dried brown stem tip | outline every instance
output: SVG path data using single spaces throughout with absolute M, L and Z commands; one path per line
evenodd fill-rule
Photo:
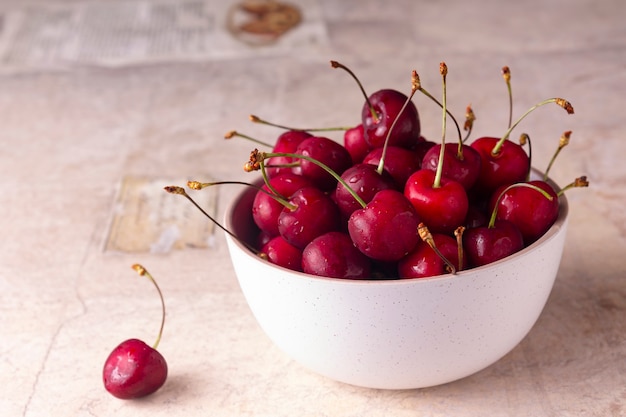
M 421 85 L 419 77 L 416 70 L 413 70 L 412 73 L 411 79 L 412 93 L 414 93 L 420 89 L 421 87 Z
M 566 146 L 569 144 L 572 131 L 565 131 L 560 138 L 559 145 L 561 148 Z
M 258 116 L 254 115 L 250 115 L 249 118 L 251 122 L 253 122 L 257 123 L 261 122 L 261 120 Z
M 261 166 L 260 163 L 262 160 L 261 153 L 255 148 L 250 154 L 249 161 L 246 162 L 244 166 L 244 171 L 247 172 L 251 172 L 255 171 L 260 170 Z
M 527 144 L 529 140 L 529 135 L 526 133 L 522 133 L 520 136 L 519 140 L 519 144 L 523 146 Z
M 588 181 L 586 176 L 582 176 L 580 177 L 575 179 L 574 184 L 575 187 L 588 187 L 589 185 L 589 181 Z
M 472 108 L 471 109 L 471 105 L 468 105 L 466 109 L 464 128 L 465 131 L 471 130 L 473 126 L 473 124 L 476 119 L 475 115 Z
M 507 83 L 510 82 L 511 78 L 511 74 L 510 69 L 508 66 L 504 66 L 502 69 L 502 75 L 504 79 Z
M 445 77 L 447 75 L 448 71 L 448 70 L 447 66 L 445 62 L 441 62 L 440 65 L 440 74 Z
M 566 110 L 568 114 L 574 114 L 574 109 L 570 102 L 562 98 L 556 98 L 555 102 L 560 106 Z
M 202 190 L 202 189 L 211 185 L 210 183 L 204 183 L 197 181 L 193 181 L 193 180 L 187 182 L 187 186 L 191 189 L 196 190 Z
M 138 264 L 134 264 L 133 266 L 132 264 L 132 269 L 133 269 L 141 276 L 145 275 L 147 273 L 146 269 L 142 266 Z
M 185 190 L 181 187 L 177 186 L 168 186 L 164 187 L 164 190 L 169 193 L 172 194 L 186 195 L 186 194 Z
M 418 73 L 414 70 L 413 69 L 412 76 L 412 82 L 415 87 L 416 87 L 416 91 L 422 89 L 421 84 L 420 78 Z

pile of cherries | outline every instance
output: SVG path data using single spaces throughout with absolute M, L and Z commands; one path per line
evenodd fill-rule
M 264 182 L 253 201 L 252 216 L 259 230 L 254 250 L 270 262 L 290 269 L 320 276 L 353 279 L 397 279 L 435 276 L 485 265 L 508 256 L 535 242 L 550 228 L 559 215 L 559 195 L 567 188 L 588 185 L 583 176 L 562 190 L 555 189 L 547 180 L 547 171 L 542 179 L 530 180 L 531 160 L 524 147 L 529 145 L 528 135 L 522 135 L 519 144 L 509 138 L 511 132 L 524 117 L 541 105 L 554 102 L 571 114 L 574 110 L 569 102 L 560 98 L 547 99 L 534 106 L 513 124 L 509 112 L 509 128 L 503 137 L 481 137 L 467 144 L 475 116 L 468 106 L 464 128 L 467 134 L 463 139 L 458 123 L 446 108 L 446 64 L 440 63 L 444 98 L 441 103 L 421 86 L 418 74 L 413 70 L 410 96 L 391 89 L 384 89 L 367 96 L 361 84 L 351 71 L 341 64 L 331 61 L 332 67 L 345 69 L 356 80 L 366 99 L 361 111 L 361 123 L 345 130 L 343 143 L 316 134 L 315 130 L 287 128 L 277 139 L 270 152 L 253 151 L 244 168 L 248 171 L 262 171 Z M 418 90 L 442 107 L 442 140 L 436 143 L 423 138 L 418 110 L 411 99 Z M 454 120 L 459 138 L 458 143 L 445 143 L 447 118 Z M 504 66 L 503 73 L 511 99 L 510 71 Z M 555 155 L 566 145 L 571 132 L 565 132 Z M 254 116 L 250 116 L 253 121 L 278 126 Z

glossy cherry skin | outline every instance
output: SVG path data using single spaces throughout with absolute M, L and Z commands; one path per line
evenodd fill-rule
M 284 207 L 282 204 L 273 197 L 262 191 L 258 191 L 253 202 L 252 209 L 253 220 L 257 226 L 271 237 L 279 235 L 278 224 L 278 218 Z M 283 198 L 288 199 L 299 189 L 311 185 L 310 181 L 303 177 L 289 172 L 284 172 L 272 178 L 271 177 L 269 183 Z M 270 190 L 265 183 L 262 187 L 266 192 Z
M 414 250 L 398 262 L 398 274 L 400 278 L 419 278 L 430 277 L 449 273 L 446 264 L 428 244 L 423 241 L 419 241 Z M 433 234 L 433 238 L 436 246 L 443 256 L 454 265 L 457 271 L 459 268 L 458 245 L 455 239 L 447 235 L 439 234 Z
M 492 137 L 483 137 L 472 142 L 470 146 L 480 153 L 481 161 L 481 167 L 479 176 L 474 187 L 475 192 L 483 196 L 488 196 L 500 186 L 525 181 L 529 172 L 529 157 L 520 145 L 509 140 L 505 141 L 500 151 L 497 155 L 493 155 L 492 151 L 500 139 Z
M 326 194 L 316 187 L 311 186 L 302 188 L 295 192 L 288 202 L 296 207 L 292 209 L 285 207 L 280 214 L 278 220 L 278 226 L 280 235 L 289 243 L 298 248 L 302 249 L 316 237 L 325 233 L 339 230 L 340 226 L 340 213 L 338 208 L 332 199 Z
M 496 220 L 494 227 L 483 226 L 465 230 L 463 237 L 463 243 L 465 259 L 469 267 L 476 267 L 488 264 L 504 258 L 513 254 L 524 248 L 524 244 L 522 235 L 517 227 L 513 224 L 505 220 Z
M 167 364 L 163 356 L 157 351 L 140 340 L 136 339 L 130 339 L 123 342 L 114 349 L 105 362 L 103 370 L 103 380 L 106 390 L 117 398 L 128 399 L 143 397 L 156 391 L 165 383 L 168 372 Z
M 469 204 L 467 194 L 462 185 L 455 181 L 442 177 L 439 188 L 434 187 L 435 172 L 425 169 L 421 169 L 410 176 L 405 185 L 404 194 L 414 207 L 419 216 L 432 233 L 451 234 L 458 226 L 463 225 L 467 214 Z
M 336 278 L 351 279 L 364 279 L 369 278 L 371 271 L 371 263 L 370 259 L 358 250 L 353 244 L 349 235 L 342 232 L 329 232 L 316 238 L 303 249 L 302 263 L 303 271 L 313 275 Z
M 340 175 L 352 165 L 352 158 L 349 152 L 340 144 L 332 140 L 325 137 L 314 136 L 306 139 L 301 142 L 296 149 L 296 153 L 304 155 L 316 160 L 326 165 L 337 174 Z M 314 163 L 301 158 L 300 162 L 302 175 L 308 179 L 319 188 L 325 191 L 335 188 L 337 181 L 333 176 Z
M 407 96 L 398 91 L 390 89 L 383 89 L 372 94 L 369 98 L 369 100 L 377 115 L 375 120 L 367 101 L 363 106 L 361 114 L 365 140 L 371 148 L 382 147 L 386 140 L 389 130 L 397 117 L 398 119 L 389 138 L 389 145 L 398 146 L 407 148 L 411 147 L 420 140 L 420 131 L 421 127 L 418 112 L 413 102 L 410 102 L 402 113 L 403 114 L 399 114 L 407 99 Z
M 276 265 L 296 271 L 302 271 L 302 250 L 290 244 L 281 236 L 276 236 L 270 240 L 261 248 L 261 252 L 266 256 L 268 261 Z
M 299 144 L 306 138 L 312 137 L 312 135 L 304 131 L 290 130 L 281 134 L 278 138 L 273 148 L 272 152 L 277 153 L 295 153 Z M 286 172 L 300 174 L 301 170 L 299 165 L 291 167 L 285 166 L 284 168 L 278 165 L 286 165 L 296 163 L 298 162 L 297 158 L 278 156 L 270 158 L 264 162 L 266 163 L 268 176 L 273 177 Z
M 389 174 L 385 172 L 378 174 L 375 166 L 367 164 L 357 164 L 347 169 L 341 176 L 348 185 L 367 205 L 378 192 L 384 189 L 397 189 L 396 184 Z M 360 204 L 342 183 L 338 182 L 335 191 L 335 201 L 345 219 L 347 219 L 356 210 L 362 208 Z
M 557 219 L 559 212 L 559 206 L 558 195 L 548 183 L 538 180 L 528 182 L 542 189 L 548 193 L 552 198 L 552 200 L 547 199 L 545 196 L 536 190 L 526 187 L 514 187 L 505 192 L 499 202 L 497 209 L 497 218 L 509 221 L 517 226 L 523 237 L 525 245 L 528 245 L 541 237 L 552 225 Z M 506 187 L 502 186 L 493 194 L 490 204 L 490 208 L 493 209 L 499 196 Z
M 370 148 L 366 141 L 365 141 L 363 124 L 360 124 L 348 130 L 344 133 L 344 146 L 351 156 L 353 164 L 357 164 L 362 162 L 364 157 L 370 152 Z
M 411 174 L 421 168 L 421 160 L 415 151 L 395 146 L 388 146 L 387 149 L 383 168 L 395 181 L 398 187 L 402 188 Z M 378 167 L 380 161 L 382 157 L 383 148 L 375 148 L 364 157 L 363 162 Z
M 416 144 L 410 149 L 415 152 L 420 163 L 420 167 L 421 169 L 421 164 L 425 155 L 431 148 L 438 143 L 427 140 L 423 137 L 421 137 L 417 144 Z
M 355 246 L 363 253 L 373 259 L 381 261 L 396 261 L 400 259 L 412 250 L 420 239 L 418 232 L 419 218 L 414 208 L 402 193 L 395 190 L 390 189 L 379 191 L 365 208 L 354 211 L 348 221 L 348 231 Z
M 462 157 L 459 157 L 459 145 L 455 143 L 449 143 L 445 145 L 442 171 L 442 175 L 449 179 L 459 182 L 466 190 L 470 190 L 478 178 L 481 166 L 481 156 L 476 150 L 468 145 L 462 145 Z M 441 148 L 441 144 L 437 144 L 429 149 L 424 156 L 421 166 L 424 169 L 428 169 L 435 172 L 437 170 Z

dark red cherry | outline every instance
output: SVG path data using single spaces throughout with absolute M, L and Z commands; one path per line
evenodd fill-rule
M 415 152 L 419 161 L 421 169 L 421 164 L 425 155 L 431 148 L 438 143 L 430 141 L 422 137 L 421 137 L 419 142 L 410 149 Z
M 354 211 L 348 221 L 348 231 L 353 242 L 360 251 L 372 259 L 383 261 L 396 261 L 400 259 L 412 250 L 420 239 L 418 232 L 419 218 L 414 208 L 402 193 L 395 190 L 390 189 L 379 191 L 365 208 Z
M 516 225 L 523 237 L 525 245 L 528 245 L 541 237 L 552 225 L 556 221 L 559 211 L 559 206 L 558 195 L 548 183 L 538 180 L 527 182 L 543 190 L 551 196 L 551 200 L 547 198 L 540 192 L 532 188 L 521 186 L 516 186 L 508 189 L 504 193 L 499 201 L 497 208 L 497 218 L 507 220 Z M 493 209 L 499 196 L 506 187 L 502 186 L 493 194 L 490 204 L 490 208 Z
M 507 185 L 519 182 L 525 181 L 529 172 L 529 157 L 520 145 L 509 140 L 504 141 L 499 152 L 494 155 L 492 151 L 500 139 L 492 137 L 482 137 L 471 143 L 471 147 L 479 152 L 481 159 L 481 168 L 479 176 L 475 184 L 474 189 L 479 195 L 491 195 L 495 189 L 502 185 Z
M 389 173 L 399 187 L 403 187 L 410 175 L 414 172 L 420 169 L 421 164 L 421 160 L 416 152 L 408 149 L 395 146 L 388 146 L 386 151 L 383 169 Z M 383 152 L 383 148 L 375 148 L 364 157 L 363 162 L 378 167 Z
M 288 130 L 279 136 L 273 148 L 272 152 L 279 153 L 295 153 L 298 146 L 303 140 L 312 136 L 312 135 L 304 131 L 292 130 Z M 280 156 L 269 158 L 265 161 L 267 168 L 267 174 L 271 177 L 287 172 L 298 174 L 302 173 L 301 172 L 298 159 L 290 157 Z M 290 165 L 295 163 L 297 165 L 290 167 Z
M 351 239 L 348 234 L 340 232 L 329 232 L 314 239 L 303 249 L 302 263 L 303 271 L 313 275 L 336 278 L 353 279 L 365 279 L 369 277 L 371 272 L 371 263 L 370 259 L 358 250 L 353 244 Z
M 419 278 L 430 277 L 449 273 L 446 262 L 424 241 L 419 241 L 413 251 L 403 258 L 398 263 L 398 274 L 400 278 Z M 455 266 L 457 271 L 459 268 L 458 245 L 455 239 L 447 235 L 439 234 L 432 234 L 434 241 L 437 248 L 444 257 Z
M 325 137 L 314 136 L 306 139 L 301 142 L 296 149 L 296 153 L 307 156 L 322 163 L 327 166 L 337 174 L 340 175 L 352 165 L 352 158 L 349 152 L 340 144 L 332 140 Z M 301 158 L 300 163 L 302 175 L 307 178 L 315 185 L 322 190 L 327 191 L 335 188 L 337 181 L 332 175 L 316 164 Z
M 428 227 L 432 233 L 451 234 L 458 226 L 463 225 L 467 214 L 469 204 L 467 194 L 462 185 L 455 181 L 442 177 L 439 186 L 434 188 L 435 172 L 425 169 L 421 169 L 410 176 L 405 185 L 404 194 L 412 204 L 421 219 Z
M 366 204 L 370 202 L 375 195 L 380 191 L 384 189 L 397 189 L 396 184 L 391 176 L 385 172 L 381 174 L 378 173 L 375 166 L 363 163 L 355 165 L 347 169 L 341 176 L 345 182 Z M 343 216 L 347 219 L 356 210 L 362 208 L 361 203 L 357 201 L 354 197 L 343 184 L 338 182 L 335 191 L 335 196 L 334 200 L 339 208 Z
M 252 213 L 253 219 L 257 226 L 271 237 L 279 235 L 278 224 L 278 218 L 284 207 L 280 202 L 266 192 L 262 191 L 258 191 L 253 202 L 252 209 Z M 270 184 L 283 198 L 288 199 L 299 189 L 311 185 L 310 181 L 303 177 L 290 172 L 284 172 L 269 179 Z M 265 191 L 271 191 L 265 183 L 262 187 Z
M 388 146 L 397 146 L 409 148 L 416 144 L 420 139 L 420 121 L 417 109 L 411 101 L 401 113 L 400 112 L 408 98 L 405 94 L 398 91 L 390 89 L 384 89 L 376 92 L 369 96 L 370 107 L 367 102 L 363 104 L 362 113 L 362 121 L 365 140 L 371 148 L 382 147 L 387 139 L 389 130 L 396 119 L 398 119 L 389 137 L 389 141 Z M 372 115 L 372 107 L 375 112 L 377 116 Z
M 513 254 L 524 248 L 524 244 L 522 235 L 517 227 L 512 223 L 505 220 L 496 220 L 493 227 L 485 226 L 467 229 L 463 235 L 463 243 L 465 259 L 469 267 L 476 267 L 488 264 L 504 258 Z
M 351 156 L 353 164 L 357 164 L 362 162 L 364 157 L 370 152 L 370 148 L 366 141 L 365 142 L 363 125 L 361 124 L 347 130 L 344 134 L 344 146 Z
M 281 236 L 276 236 L 268 241 L 261 249 L 261 253 L 265 254 L 269 262 L 296 271 L 302 271 L 302 250 L 290 244 Z
M 487 226 L 489 221 L 488 215 L 485 209 L 475 204 L 470 203 L 464 224 L 465 228 L 473 228 L 483 226 Z
M 321 190 L 312 186 L 308 186 L 300 189 L 293 194 L 288 202 L 295 207 L 292 209 L 285 207 L 280 214 L 278 220 L 278 226 L 280 234 L 285 240 L 294 246 L 302 249 L 316 237 L 328 232 L 340 230 L 340 212 L 333 200 Z
M 159 389 L 167 379 L 168 369 L 165 359 L 159 352 L 142 341 L 137 339 L 130 339 L 123 342 L 112 351 L 105 362 L 103 373 L 103 379 L 106 390 L 117 398 L 124 399 L 138 398 L 149 395 Z
M 442 171 L 443 176 L 458 182 L 468 191 L 475 183 L 480 173 L 481 161 L 481 156 L 476 150 L 468 145 L 462 145 L 460 153 L 459 150 L 459 145 L 455 143 L 449 143 L 445 145 L 443 166 Z M 441 144 L 437 144 L 429 149 L 426 153 L 422 161 L 421 168 L 428 169 L 434 172 L 437 170 L 441 148 Z

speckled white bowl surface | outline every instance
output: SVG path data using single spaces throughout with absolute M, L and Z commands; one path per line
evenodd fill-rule
M 227 235 L 227 242 L 236 274 L 250 308 L 263 330 L 277 346 L 296 361 L 313 371 L 338 381 L 365 387 L 388 389 L 406 389 L 426 387 L 450 382 L 473 374 L 496 362 L 516 346 L 528 333 L 544 308 L 558 271 L 567 229 L 568 206 L 566 198 L 561 197 L 559 217 L 551 229 L 539 240 L 515 255 L 487 266 L 434 278 L 379 281 L 358 281 L 317 277 L 291 271 L 262 260 L 250 252 L 239 242 Z M 252 241 L 256 228 L 251 217 L 251 205 L 256 190 L 248 188 L 236 198 L 226 213 L 225 226 L 239 236 Z

